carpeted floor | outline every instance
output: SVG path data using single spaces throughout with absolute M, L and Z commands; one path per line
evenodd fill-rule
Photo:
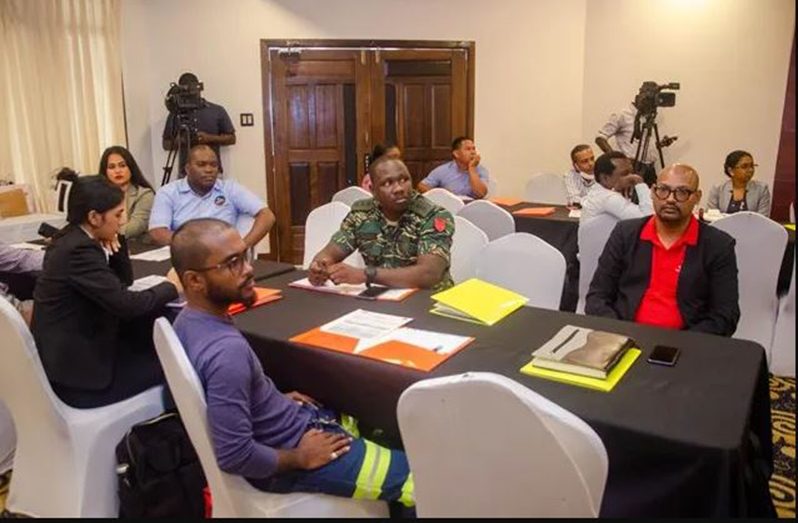
M 781 378 L 770 376 L 770 393 L 772 414 L 774 449 L 774 473 L 770 482 L 771 495 L 779 517 L 786 518 L 795 518 L 796 512 L 795 494 L 796 490 L 796 382 L 794 378 Z M 10 473 L 0 476 L 0 514 L 4 510 L 8 489 Z

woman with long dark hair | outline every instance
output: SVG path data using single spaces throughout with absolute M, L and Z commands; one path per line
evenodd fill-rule
M 106 177 L 110 182 L 122 189 L 125 195 L 125 207 L 128 219 L 127 223 L 121 228 L 121 233 L 128 238 L 135 238 L 147 234 L 149 218 L 155 195 L 153 188 L 143 175 L 132 154 L 124 147 L 116 145 L 107 148 L 103 153 L 100 161 L 99 174 Z
M 73 177 L 68 204 L 67 225 L 55 235 L 46 250 L 43 269 L 34 292 L 34 309 L 31 327 L 44 368 L 55 393 L 66 403 L 76 408 L 91 408 L 118 402 L 163 382 L 162 372 L 152 344 L 152 321 L 166 303 L 179 295 L 173 283 L 164 282 L 143 291 L 131 291 L 127 288 L 132 282 L 132 270 L 124 238 L 119 239 L 119 231 L 126 223 L 124 193 L 103 176 Z

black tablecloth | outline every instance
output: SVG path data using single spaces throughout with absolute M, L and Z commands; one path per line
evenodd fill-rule
M 577 235 L 579 219 L 568 217 L 569 209 L 561 206 L 524 202 L 513 206 L 503 206 L 511 213 L 525 208 L 542 207 L 554 207 L 555 211 L 552 215 L 538 217 L 513 215 L 517 232 L 529 233 L 539 237 L 560 251 L 566 259 L 566 276 L 559 310 L 574 312 L 576 308 L 578 299 L 579 263 L 577 256 L 578 250 L 578 239 Z
M 668 331 L 631 323 L 533 308 L 523 308 L 491 328 L 430 315 L 430 292 L 419 292 L 401 303 L 369 302 L 286 287 L 287 283 L 303 276 L 299 272 L 271 278 L 269 286 L 283 288 L 284 299 L 236 316 L 236 322 L 250 342 L 267 372 L 282 391 L 300 390 L 341 411 L 352 414 L 368 426 L 382 428 L 389 439 L 400 442 L 395 411 L 400 393 L 416 380 L 471 371 L 491 371 L 508 376 L 578 415 L 596 430 L 608 450 L 610 467 L 601 516 L 713 516 L 774 514 L 765 477 L 754 474 L 759 459 L 766 469 L 771 463 L 772 450 L 767 370 L 763 349 L 754 343 L 686 332 Z M 429 374 L 352 355 L 295 345 L 287 341 L 290 337 L 325 323 L 358 308 L 415 317 L 410 326 L 476 337 L 476 341 Z M 604 393 L 523 375 L 517 370 L 530 360 L 531 352 L 567 323 L 633 335 L 642 350 L 642 355 L 612 393 Z M 650 365 L 644 360 L 657 343 L 680 347 L 683 353 L 675 368 Z

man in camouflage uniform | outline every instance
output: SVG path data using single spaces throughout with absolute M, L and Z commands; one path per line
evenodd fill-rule
M 399 160 L 384 158 L 374 162 L 369 169 L 373 184 L 372 188 L 373 198 L 360 200 L 354 203 L 349 213 L 326 247 L 315 256 L 310 266 L 309 280 L 315 285 L 321 285 L 329 279 L 336 284 L 377 284 L 391 287 L 444 289 L 453 285 L 449 270 L 454 221 L 451 214 L 412 189 L 411 178 L 406 166 Z M 366 261 L 366 270 L 356 268 L 340 262 L 357 249 Z

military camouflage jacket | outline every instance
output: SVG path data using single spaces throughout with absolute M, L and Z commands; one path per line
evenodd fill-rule
M 445 260 L 447 266 L 442 279 L 433 289 L 440 290 L 453 286 L 449 270 L 454 221 L 452 215 L 441 207 L 436 205 L 418 193 L 414 193 L 407 209 L 396 225 L 390 224 L 381 211 L 376 200 L 372 198 L 356 201 L 337 232 L 332 236 L 332 242 L 337 245 L 348 255 L 356 250 L 360 251 L 367 265 L 388 268 L 399 268 L 415 265 L 419 255 L 432 254 L 439 256 Z

